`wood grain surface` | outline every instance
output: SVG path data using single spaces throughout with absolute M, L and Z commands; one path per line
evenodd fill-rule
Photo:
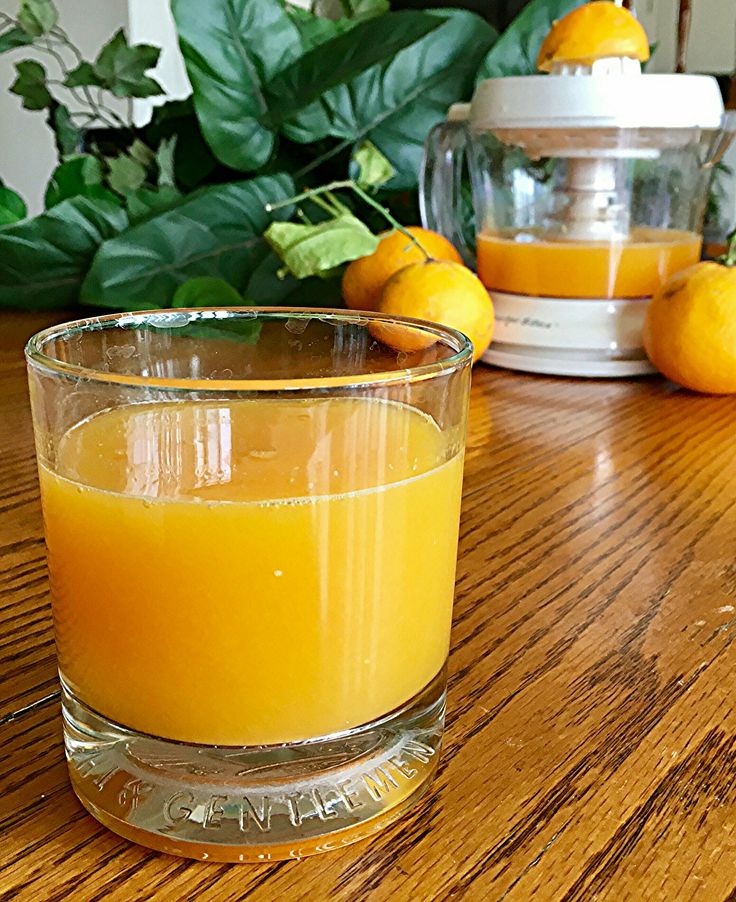
M 258 867 L 203 864 L 157 854 L 118 839 L 83 811 L 69 788 L 63 758 L 53 641 L 22 350 L 24 340 L 50 317 L 2 314 L 0 323 L 0 900 L 333 900 L 339 902 L 426 900 L 736 900 L 736 716 L 733 637 L 736 633 L 736 399 L 697 397 L 656 379 L 590 382 L 522 376 L 482 367 L 475 370 L 450 673 L 448 726 L 439 775 L 430 792 L 412 813 L 373 840 L 315 858 Z

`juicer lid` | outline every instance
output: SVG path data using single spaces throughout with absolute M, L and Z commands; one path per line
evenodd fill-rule
M 620 75 L 548 75 L 503 77 L 484 80 L 477 86 L 471 109 L 471 127 L 477 130 L 522 129 L 594 129 L 599 128 L 716 129 L 721 126 L 724 108 L 719 86 L 715 78 L 701 75 L 624 74 Z

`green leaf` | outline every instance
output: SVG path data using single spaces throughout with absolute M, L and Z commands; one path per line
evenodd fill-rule
M 396 174 L 392 165 L 380 151 L 370 141 L 364 141 L 353 153 L 352 161 L 357 168 L 356 183 L 365 188 L 378 187 L 386 183 Z
M 220 161 L 233 169 L 248 171 L 262 167 L 269 159 L 274 149 L 275 134 L 261 122 L 269 109 L 262 86 L 302 52 L 299 31 L 280 0 L 172 0 L 172 9 L 178 29 L 179 41 L 193 89 L 194 104 L 205 140 Z
M 293 181 L 286 175 L 262 177 L 242 182 L 214 186 L 198 191 L 176 206 L 133 227 L 124 234 L 106 243 L 97 254 L 82 290 L 82 300 L 87 303 L 122 309 L 140 309 L 170 305 L 176 290 L 187 279 L 197 276 L 222 278 L 238 290 L 244 289 L 252 270 L 267 254 L 267 246 L 262 236 L 273 217 L 266 212 L 265 204 L 289 198 L 294 192 Z M 279 218 L 289 215 L 286 208 L 278 214 Z
M 103 175 L 101 165 L 98 159 L 90 155 L 83 154 L 69 158 L 64 162 L 53 172 L 45 193 L 45 205 L 48 209 L 71 197 L 81 196 L 97 198 L 103 198 L 114 203 L 119 203 L 113 194 L 102 186 Z
M 102 79 L 96 74 L 94 67 L 91 63 L 83 61 L 66 75 L 63 84 L 68 87 L 81 87 L 85 86 L 104 87 Z
M 176 184 L 186 190 L 191 190 L 201 185 L 213 172 L 220 165 L 205 142 L 195 115 L 192 101 L 190 97 L 185 101 L 171 101 L 155 109 L 150 124 L 144 128 L 144 138 L 150 147 L 159 147 L 164 140 L 176 137 L 176 145 L 174 149 L 174 172 Z
M 31 37 L 40 37 L 51 31 L 58 22 L 58 12 L 51 0 L 23 0 L 17 19 L 19 27 Z
M 373 67 L 348 83 L 327 91 L 319 100 L 290 120 L 284 129 L 289 137 L 302 142 L 310 142 L 330 136 L 343 139 L 331 153 L 366 139 L 370 140 L 390 162 L 397 174 L 386 186 L 394 190 L 416 188 L 425 137 L 433 125 L 444 120 L 448 105 L 471 95 L 477 67 L 495 39 L 496 33 L 488 24 L 473 13 L 458 10 L 430 14 L 439 20 L 440 27 L 398 54 L 390 61 Z M 391 22 L 395 13 L 373 21 L 377 23 Z
M 137 161 L 143 166 L 147 168 L 153 164 L 156 158 L 154 153 L 148 145 L 139 138 L 136 138 L 128 149 L 128 155 Z
M 30 110 L 39 110 L 50 106 L 52 102 L 52 97 L 48 90 L 46 82 L 46 71 L 42 65 L 35 61 L 27 60 L 16 64 L 17 76 L 10 89 L 14 93 L 21 97 L 23 101 L 23 107 Z
M 281 271 L 283 267 L 282 261 L 270 251 L 263 261 L 255 268 L 244 293 L 248 303 L 260 306 L 343 307 L 340 278 L 327 279 L 314 277 L 299 280 L 289 275 L 284 276 Z
M 177 136 L 175 135 L 168 139 L 163 139 L 160 143 L 155 155 L 155 159 L 158 170 L 158 183 L 159 187 L 169 186 L 171 187 L 175 186 L 175 153 L 177 142 Z
M 177 205 L 183 200 L 183 196 L 176 188 L 165 186 L 158 189 L 141 188 L 126 193 L 126 204 L 131 224 L 136 224 L 144 219 L 148 219 Z
M 131 191 L 135 191 L 143 185 L 146 179 L 146 169 L 139 161 L 126 154 L 122 154 L 117 157 L 106 159 L 109 168 L 108 183 L 113 190 L 121 194 Z
M 160 106 L 156 106 L 152 112 L 150 128 L 160 128 L 167 123 L 179 124 L 181 120 L 187 119 L 194 114 L 194 105 L 191 96 L 181 100 L 170 100 L 164 103 Z
M 0 307 L 30 309 L 63 309 L 77 303 L 80 286 L 94 254 L 102 242 L 125 229 L 128 219 L 121 207 L 109 202 L 78 197 L 63 202 L 37 217 L 4 229 L 0 231 Z
M 176 307 L 203 307 L 236 306 L 243 305 L 243 299 L 239 292 L 227 282 L 220 278 L 204 276 L 190 279 L 179 286 L 174 295 L 172 305 Z
M 279 73 L 267 86 L 268 106 L 268 122 L 278 125 L 308 107 L 332 89 L 348 84 L 377 64 L 389 62 L 399 53 L 442 25 L 442 20 L 437 16 L 419 12 L 401 12 L 357 23 L 350 31 L 336 36 L 307 53 Z
M 160 85 L 145 73 L 156 66 L 161 52 L 160 48 L 144 44 L 130 46 L 121 28 L 102 49 L 93 67 L 94 73 L 102 85 L 118 97 L 134 97 L 143 98 L 164 93 Z
M 4 53 L 22 46 L 26 46 L 33 43 L 33 36 L 21 29 L 16 27 L 12 27 L 7 31 L 0 35 L 0 54 Z
M 0 189 L 0 226 L 4 226 L 18 222 L 24 219 L 27 215 L 27 210 L 26 205 L 22 197 L 12 190 L 3 186 Z
M 355 20 L 343 18 L 335 20 L 316 15 L 299 7 L 289 6 L 287 12 L 299 31 L 304 51 L 310 50 L 341 34 L 351 30 L 357 24 Z
M 372 253 L 376 250 L 379 240 L 358 218 L 349 213 L 344 213 L 318 224 L 305 224 L 289 222 L 277 222 L 270 225 L 264 235 L 269 244 L 283 262 L 290 273 L 300 279 L 325 273 L 344 263 Z
M 477 80 L 489 78 L 516 75 L 531 75 L 537 72 L 536 59 L 543 40 L 555 21 L 582 4 L 587 0 L 532 0 L 515 18 L 487 54 L 477 73 Z
M 65 105 L 52 101 L 47 118 L 47 123 L 54 133 L 57 152 L 59 157 L 63 159 L 68 156 L 79 152 L 83 142 L 83 132 L 74 124 L 69 110 Z
M 350 18 L 369 17 L 373 17 L 383 15 L 389 12 L 390 8 L 389 0 L 341 0 L 342 6 L 346 16 Z

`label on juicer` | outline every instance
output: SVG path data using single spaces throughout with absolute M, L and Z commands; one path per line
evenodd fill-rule
M 615 300 L 568 299 L 532 297 L 492 291 L 496 322 L 494 342 L 550 348 L 617 351 L 641 349 L 642 344 L 641 335 L 649 299 Z

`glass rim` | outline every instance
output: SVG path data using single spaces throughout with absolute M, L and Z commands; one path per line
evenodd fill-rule
M 28 365 L 65 378 L 111 384 L 156 388 L 171 391 L 234 391 L 305 390 L 327 388 L 367 387 L 419 381 L 457 370 L 472 361 L 473 345 L 464 333 L 447 326 L 419 319 L 376 312 L 338 308 L 231 306 L 188 308 L 163 308 L 145 311 L 122 312 L 78 319 L 50 326 L 32 335 L 25 345 L 24 353 Z M 76 333 L 95 332 L 114 327 L 156 326 L 153 320 L 162 320 L 158 328 L 174 330 L 199 321 L 223 321 L 233 314 L 241 315 L 243 319 L 315 319 L 364 325 L 376 322 L 409 327 L 433 334 L 455 351 L 445 359 L 399 369 L 331 376 L 311 376 L 288 378 L 236 378 L 218 379 L 142 376 L 109 372 L 60 360 L 46 353 L 42 348 L 48 341 Z M 190 320 L 174 324 L 170 318 L 176 314 L 189 314 Z

